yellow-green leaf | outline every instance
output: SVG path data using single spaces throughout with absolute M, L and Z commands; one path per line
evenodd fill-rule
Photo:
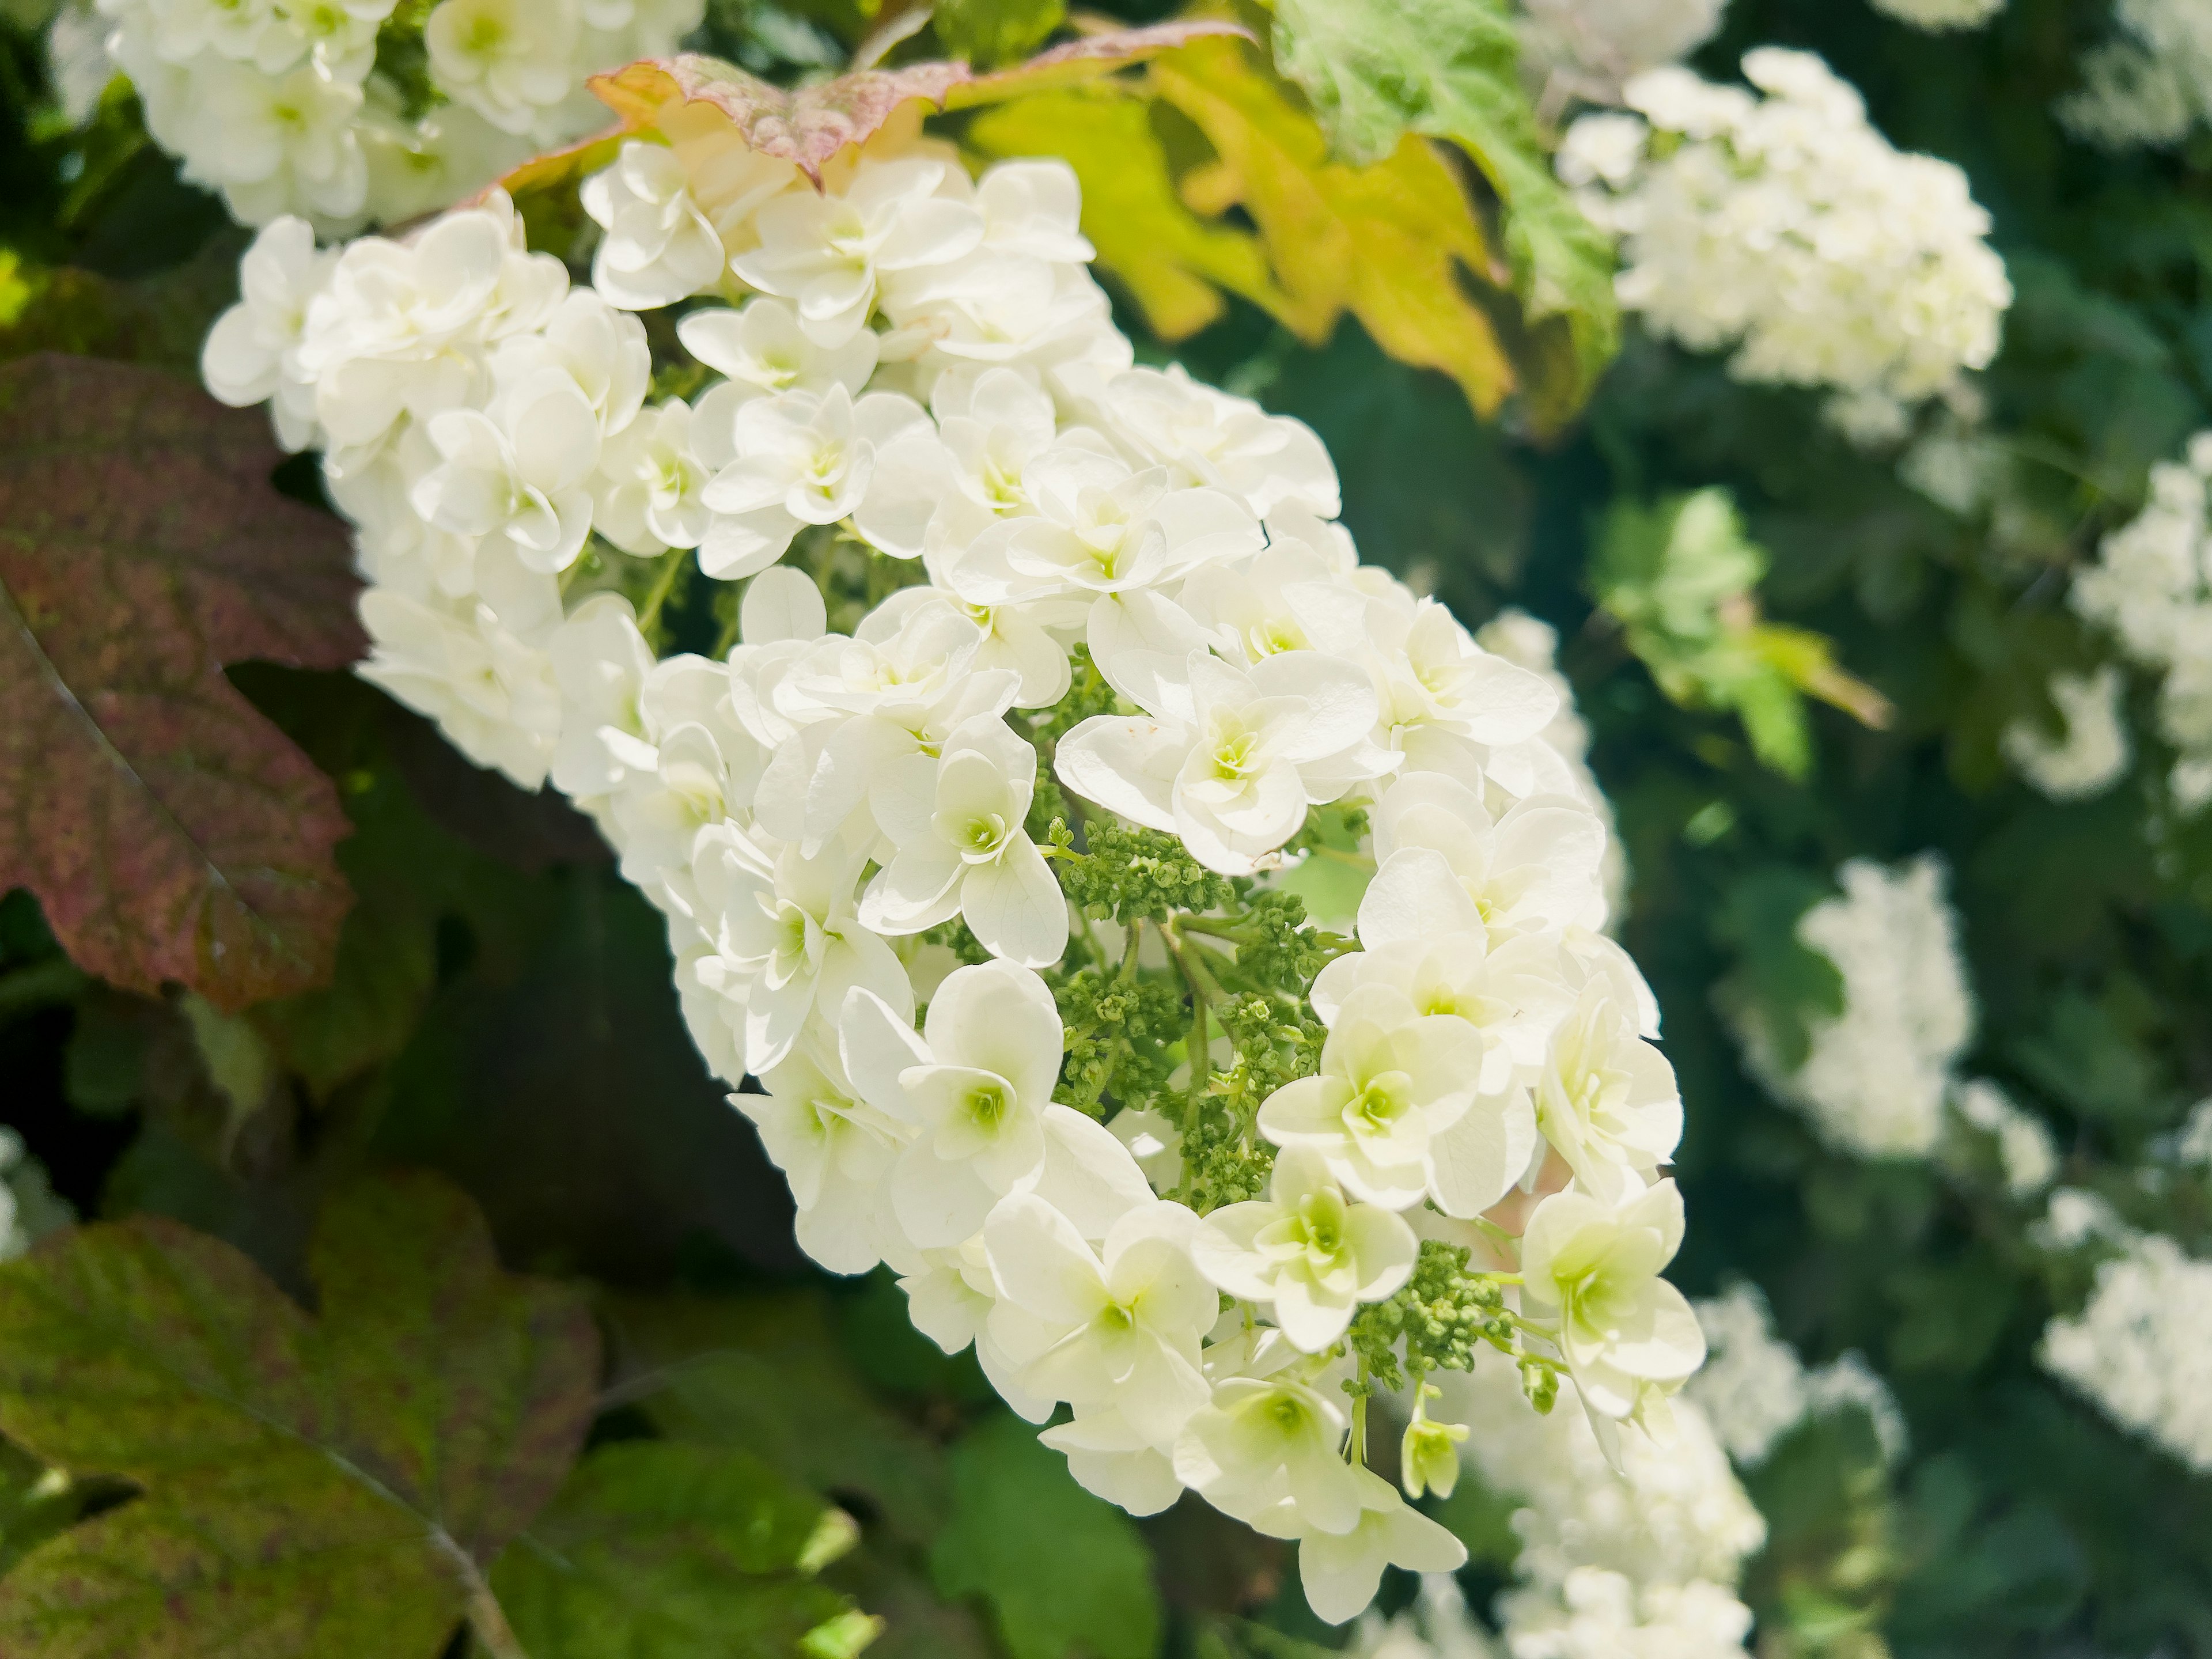
M 1221 291 L 1235 294 L 1289 321 L 1296 308 L 1274 282 L 1261 244 L 1248 233 L 1200 220 L 1174 189 L 1164 148 L 1152 125 L 1149 104 L 1110 83 L 1105 87 L 1058 91 L 1022 98 L 980 114 L 966 133 L 971 147 L 992 157 L 1057 155 L 1071 164 L 1082 185 L 1084 232 L 1097 250 L 1099 267 L 1139 305 L 1152 331 L 1170 341 L 1186 337 L 1216 319 L 1224 309 Z
M 1151 87 L 1200 128 L 1219 160 L 1184 179 L 1184 198 L 1202 212 L 1240 205 L 1256 223 L 1291 307 L 1283 319 L 1310 342 L 1325 340 L 1339 316 L 1348 309 L 1392 356 L 1452 375 L 1480 415 L 1492 414 L 1516 384 L 1515 373 L 1487 317 L 1462 287 L 1462 271 L 1494 283 L 1490 253 L 1464 193 L 1441 157 L 1418 137 L 1406 136 L 1382 162 L 1364 167 L 1330 160 L 1320 126 L 1239 40 L 1197 40 L 1148 70 Z

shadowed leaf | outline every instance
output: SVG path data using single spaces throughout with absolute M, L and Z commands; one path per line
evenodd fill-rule
M 223 678 L 222 665 L 253 657 L 299 666 L 339 666 L 359 654 L 345 536 L 338 521 L 282 497 L 268 481 L 277 456 L 259 413 L 227 410 L 167 374 L 129 365 L 40 354 L 0 368 L 0 887 L 29 886 L 72 959 L 116 984 L 150 994 L 179 981 L 226 1012 L 325 981 L 349 895 L 331 851 L 347 827 L 331 783 Z
M 533 1659 L 842 1659 L 866 1645 L 877 1626 L 841 1595 L 811 1581 L 813 1574 L 849 1547 L 858 1533 L 850 1519 L 790 1485 L 760 1460 L 741 1450 L 656 1442 L 625 1442 L 601 1447 L 585 1460 L 551 1507 L 497 1562 L 492 1580 L 519 1638 Z
M 567 1290 L 504 1274 L 473 1206 L 444 1182 L 420 1176 L 364 1183 L 331 1200 L 309 1258 L 321 1313 L 311 1318 L 232 1248 L 156 1218 L 74 1230 L 0 1270 L 0 1429 L 33 1454 L 64 1468 L 129 1479 L 143 1494 L 42 1545 L 0 1583 L 0 1652 L 35 1659 L 129 1654 L 149 1659 L 264 1659 L 356 1651 L 434 1659 L 471 1599 L 487 1600 L 477 1569 L 532 1519 L 571 1466 L 595 1403 L 597 1342 L 583 1303 Z

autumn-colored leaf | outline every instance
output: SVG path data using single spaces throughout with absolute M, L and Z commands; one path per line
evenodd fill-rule
M 0 888 L 30 887 L 71 958 L 117 985 L 152 994 L 177 981 L 228 1012 L 324 981 L 350 895 L 331 855 L 347 825 L 331 783 L 224 678 L 223 665 L 253 658 L 299 666 L 340 666 L 360 654 L 346 539 L 338 520 L 283 497 L 269 481 L 278 457 L 259 413 L 225 410 L 178 378 L 144 367 L 41 354 L 0 368 Z
M 502 1273 L 483 1223 L 465 1197 L 438 1180 L 421 1176 L 365 1182 L 331 1199 L 309 1260 L 320 1311 L 311 1317 L 231 1247 L 159 1218 L 70 1230 L 0 1269 L 0 1431 L 61 1468 L 127 1478 L 142 1493 L 39 1547 L 0 1583 L 0 1651 L 25 1659 L 282 1659 L 352 1652 L 435 1659 L 464 1612 L 498 1623 L 481 1569 L 538 1513 L 573 1464 L 596 1402 L 597 1340 L 583 1300 L 568 1290 Z
M 1478 414 L 1492 413 L 1516 383 L 1514 371 L 1487 317 L 1461 287 L 1461 270 L 1492 281 L 1491 256 L 1464 193 L 1443 161 L 1422 140 L 1408 134 L 1377 164 L 1359 167 L 1330 159 L 1322 130 L 1237 40 L 1206 40 L 1151 66 L 1149 85 L 1200 128 L 1219 160 L 1184 179 L 1184 198 L 1202 213 L 1242 206 L 1258 227 L 1278 278 L 1294 306 L 1285 320 L 1310 342 L 1324 341 L 1340 314 L 1348 309 L 1382 347 L 1401 361 L 1443 370 L 1457 381 Z
M 621 135 L 654 127 L 676 108 L 697 103 L 721 112 L 746 145 L 760 154 L 791 161 L 819 186 L 823 166 L 848 146 L 863 143 L 910 103 L 940 111 L 970 107 L 1080 82 L 1209 36 L 1243 35 L 1235 24 L 1213 21 L 1188 21 L 1087 35 L 1004 69 L 981 73 L 962 61 L 933 61 L 853 72 L 793 89 L 781 88 L 726 62 L 695 52 L 641 61 L 590 80 L 592 92 L 620 118 L 616 130 L 522 165 L 501 181 L 511 191 L 544 187 L 588 170 L 610 155 Z
M 1098 264 L 1139 307 L 1152 331 L 1170 341 L 1185 338 L 1213 321 L 1224 311 L 1222 291 L 1236 294 L 1286 321 L 1304 318 L 1274 280 L 1261 246 L 1249 233 L 1199 218 L 1176 192 L 1164 147 L 1152 125 L 1150 102 L 1119 91 L 1117 83 L 1024 97 L 981 113 L 967 131 L 968 143 L 984 155 L 1002 158 L 1054 155 L 1071 164 L 1082 185 L 1082 228 L 1097 250 Z

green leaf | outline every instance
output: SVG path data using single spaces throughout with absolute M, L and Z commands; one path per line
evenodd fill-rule
M 1520 76 L 1516 17 L 1505 0 L 1431 0 L 1413 6 L 1394 0 L 1277 0 L 1273 46 L 1278 64 L 1311 98 L 1336 149 L 1355 161 L 1376 161 L 1392 154 L 1408 131 L 1451 141 L 1467 151 L 1505 205 L 1504 240 L 1517 295 L 1532 325 L 1555 319 L 1568 337 L 1570 373 L 1555 386 L 1536 386 L 1538 427 L 1553 430 L 1586 399 L 1620 344 L 1619 308 L 1613 290 L 1613 255 L 1607 238 L 1579 213 L 1555 179 Z
M 952 1447 L 953 1512 L 931 1551 L 931 1571 L 939 1590 L 948 1595 L 978 1595 L 988 1603 L 1012 1659 L 1063 1659 L 1073 1652 L 1096 1659 L 1152 1659 L 1160 1639 L 1163 1615 L 1149 1551 L 1130 1518 L 1075 1483 L 1062 1456 L 1040 1443 L 1032 1427 L 1002 1413 L 987 1419 Z
M 129 365 L 42 355 L 0 368 L 0 887 L 29 886 L 71 959 L 115 984 L 151 994 L 178 981 L 228 1012 L 325 980 L 349 895 L 331 855 L 346 825 L 330 782 L 222 677 L 222 665 L 255 657 L 299 665 L 342 666 L 359 654 L 347 539 L 338 520 L 282 497 L 268 480 L 278 457 L 261 413 L 226 410 L 170 375 Z
M 979 67 L 990 68 L 1024 57 L 1042 44 L 1066 19 L 1066 0 L 939 0 L 931 16 L 931 25 L 948 55 Z
M 853 1494 L 902 1539 L 919 1547 L 936 1534 L 948 1510 L 944 1457 L 933 1442 L 872 1396 L 851 1373 L 817 1298 L 796 1296 L 734 1299 L 674 1297 L 620 1302 L 611 1315 L 617 1350 L 632 1358 L 652 1388 L 639 1402 L 657 1429 L 674 1439 L 749 1450 L 804 1487 L 820 1494 Z
M 1280 319 L 1291 315 L 1293 302 L 1276 286 L 1261 244 L 1247 232 L 1200 219 L 1176 193 L 1150 105 L 1109 82 L 1102 87 L 1036 94 L 983 112 L 970 124 L 965 137 L 972 147 L 992 157 L 1059 155 L 1075 170 L 1082 190 L 1082 229 L 1097 249 L 1098 267 L 1133 299 L 1152 331 L 1170 342 L 1194 334 L 1224 313 L 1223 291 L 1239 295 Z
M 659 1442 L 623 1442 L 604 1446 L 586 1457 L 554 1503 L 496 1562 L 491 1580 L 518 1638 L 533 1659 L 845 1659 L 867 1644 L 878 1626 L 841 1595 L 811 1581 L 815 1572 L 849 1548 L 858 1533 L 849 1518 L 791 1486 L 761 1461 L 743 1451 Z
M 157 1218 L 72 1230 L 0 1269 L 0 1430 L 34 1455 L 65 1468 L 128 1479 L 143 1494 L 40 1547 L 0 1583 L 0 1650 L 33 1659 L 131 1654 L 147 1659 L 274 1659 L 349 1651 L 434 1659 L 465 1608 L 486 1597 L 479 1571 L 536 1514 L 571 1466 L 596 1402 L 597 1342 L 586 1308 L 573 1291 L 502 1273 L 481 1220 L 464 1195 L 434 1178 L 367 1182 L 330 1200 L 308 1259 L 321 1311 L 311 1318 L 231 1248 Z

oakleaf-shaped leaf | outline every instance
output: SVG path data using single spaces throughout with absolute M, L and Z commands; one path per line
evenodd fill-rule
M 1098 264 L 1138 303 L 1153 332 L 1170 341 L 1185 338 L 1215 320 L 1224 310 L 1222 290 L 1243 297 L 1285 321 L 1305 322 L 1305 314 L 1275 283 L 1261 243 L 1247 232 L 1200 219 L 1176 194 L 1163 143 L 1152 127 L 1150 102 L 1118 91 L 1121 82 L 1024 97 L 979 114 L 966 133 L 970 146 L 999 158 L 1055 155 L 1070 163 L 1081 184 L 1083 231 L 1097 249 Z
M 279 458 L 260 413 L 226 410 L 173 376 L 131 365 L 41 354 L 0 368 L 0 887 L 28 886 L 73 960 L 117 985 L 151 994 L 178 981 L 228 1012 L 325 980 L 349 894 L 331 851 L 347 827 L 331 783 L 225 680 L 223 665 L 253 658 L 299 666 L 340 666 L 360 654 L 346 538 L 338 520 L 281 496 L 268 477 Z
M 793 1486 L 744 1450 L 635 1440 L 603 1446 L 586 1457 L 550 1508 L 498 1560 L 492 1580 L 517 1636 L 533 1659 L 846 1659 L 868 1644 L 878 1626 L 843 1596 L 811 1580 L 815 1571 L 844 1553 L 859 1536 L 853 1521 Z
M 1073 84 L 1161 54 L 1201 37 L 1244 34 L 1236 24 L 1215 21 L 1188 21 L 1084 36 L 1008 68 L 981 73 L 963 61 L 927 61 L 893 68 L 861 70 L 793 89 L 781 88 L 725 61 L 694 52 L 645 60 L 590 78 L 592 91 L 620 118 L 617 131 L 525 164 L 501 181 L 511 192 L 551 185 L 602 163 L 620 136 L 655 127 L 673 110 L 693 103 L 720 110 L 751 150 L 795 163 L 818 187 L 823 166 L 848 146 L 863 143 L 909 103 L 939 111 L 961 109 Z
M 1457 143 L 1479 166 L 1505 206 L 1504 239 L 1524 313 L 1532 325 L 1556 318 L 1568 335 L 1570 373 L 1532 389 L 1540 427 L 1554 427 L 1583 402 L 1619 344 L 1619 320 L 1609 240 L 1577 210 L 1553 176 L 1520 74 L 1515 9 L 1504 0 L 1279 0 L 1273 38 L 1277 62 L 1310 95 L 1338 151 L 1353 161 L 1374 161 L 1394 154 L 1409 131 Z
M 474 1206 L 442 1181 L 420 1176 L 367 1182 L 331 1200 L 310 1258 L 320 1312 L 311 1318 L 231 1247 L 156 1217 L 69 1231 L 0 1269 L 0 1431 L 50 1463 L 129 1479 L 143 1494 L 42 1545 L 0 1582 L 0 1651 L 27 1659 L 276 1659 L 354 1652 L 434 1659 L 465 1609 L 497 1621 L 480 1569 L 551 1497 L 573 1462 L 596 1403 L 597 1340 L 582 1299 L 564 1288 L 504 1274 Z
M 1284 319 L 1311 343 L 1325 340 L 1340 312 L 1349 309 L 1384 349 L 1404 362 L 1442 369 L 1457 381 L 1478 414 L 1492 413 L 1515 385 L 1515 374 L 1486 314 L 1459 286 L 1462 267 L 1489 281 L 1491 257 L 1465 194 L 1441 156 L 1409 134 L 1376 165 L 1358 167 L 1329 159 L 1323 133 L 1237 40 L 1201 40 L 1149 70 L 1150 86 L 1199 127 L 1219 159 L 1183 180 L 1183 197 L 1199 211 L 1214 213 L 1240 204 L 1258 227 L 1277 276 L 1294 308 Z

